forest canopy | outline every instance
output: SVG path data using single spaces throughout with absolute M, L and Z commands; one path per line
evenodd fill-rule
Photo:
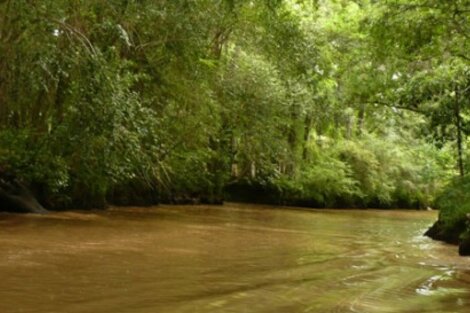
M 470 20 L 469 1 L 411 0 L 382 1 L 364 0 L 258 0 L 111 0 L 107 1 L 25 0 L 2 0 L 0 6 L 0 168 L 13 173 L 30 186 L 44 206 L 57 209 L 102 207 L 108 203 L 125 204 L 146 201 L 182 202 L 189 201 L 217 202 L 223 199 L 298 204 L 320 207 L 399 207 L 422 208 L 433 205 L 436 197 L 451 180 L 463 179 L 468 169 L 467 135 L 470 131 Z

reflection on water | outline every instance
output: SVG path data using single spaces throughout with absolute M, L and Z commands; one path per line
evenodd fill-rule
M 458 257 L 455 247 L 431 241 L 421 235 L 437 216 L 432 212 L 377 211 L 310 211 L 232 204 L 221 207 L 162 207 L 147 209 L 137 208 L 131 209 L 117 208 L 106 212 L 84 213 L 59 213 L 46 216 L 0 215 L 0 312 L 74 313 L 83 312 L 103 313 L 204 312 L 410 312 L 470 312 L 470 259 Z

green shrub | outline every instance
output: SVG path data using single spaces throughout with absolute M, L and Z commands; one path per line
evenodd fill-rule
M 439 217 L 443 231 L 449 233 L 461 230 L 463 225 L 466 225 L 468 218 L 466 217 L 470 212 L 470 177 L 460 178 L 460 177 L 453 180 L 436 199 L 436 207 L 440 210 Z

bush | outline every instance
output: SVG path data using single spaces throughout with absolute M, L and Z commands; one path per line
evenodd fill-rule
M 439 226 L 441 234 L 444 237 L 459 238 L 466 235 L 470 229 L 467 222 L 468 220 L 467 216 L 470 212 L 470 180 L 469 176 L 464 178 L 457 178 L 452 181 L 436 199 L 436 207 L 440 210 L 439 217 Z

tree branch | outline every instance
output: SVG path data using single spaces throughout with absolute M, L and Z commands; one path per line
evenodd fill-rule
M 409 106 L 400 104 L 390 103 L 378 101 L 368 101 L 362 103 L 369 104 L 384 106 L 397 109 L 410 111 L 421 114 L 424 114 L 425 112 L 416 107 Z

